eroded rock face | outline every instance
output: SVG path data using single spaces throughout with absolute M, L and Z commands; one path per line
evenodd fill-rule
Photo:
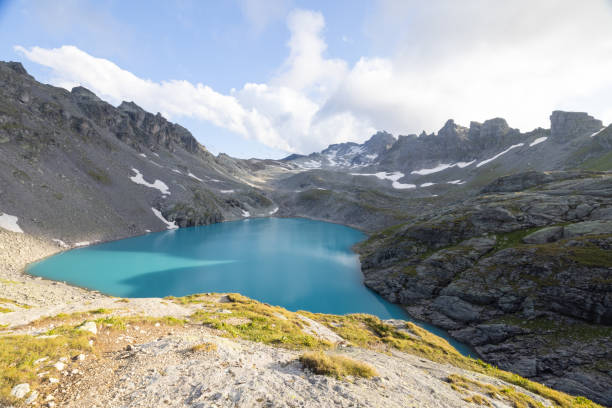
M 565 142 L 575 137 L 580 136 L 589 135 L 602 129 L 603 125 L 602 121 L 596 119 L 584 112 L 574 112 L 554 111 L 550 117 L 551 123 L 551 139 L 560 142 Z
M 484 195 L 421 217 L 412 222 L 372 237 L 359 247 L 366 284 L 390 300 L 405 305 L 412 315 L 446 329 L 456 338 L 473 346 L 487 362 L 570 392 L 580 393 L 607 405 L 612 404 L 612 371 L 601 361 L 612 361 L 612 211 L 612 174 L 567 172 L 558 174 L 527 173 L 498 180 Z M 517 191 L 526 186 L 529 190 Z

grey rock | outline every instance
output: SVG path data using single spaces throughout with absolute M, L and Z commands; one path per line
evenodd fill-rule
M 612 221 L 607 221 L 600 220 L 596 221 L 588 221 L 577 223 L 570 224 L 564 227 L 563 228 L 563 238 L 570 238 L 588 235 L 612 234 Z
M 480 311 L 481 309 L 457 297 L 451 296 L 440 296 L 434 300 L 433 307 L 447 316 L 462 322 L 472 322 L 476 320 L 480 317 Z
M 544 228 L 528 235 L 523 238 L 522 241 L 529 244 L 540 244 L 552 242 L 556 241 L 562 238 L 564 232 L 564 228 L 560 226 L 550 227 Z
M 16 385 L 11 389 L 11 395 L 16 398 L 20 399 L 25 397 L 30 391 L 30 385 L 27 383 L 24 383 Z
M 550 117 L 551 123 L 551 139 L 560 142 L 564 142 L 575 137 L 589 135 L 602 129 L 603 127 L 603 123 L 584 112 L 572 112 L 554 111 Z

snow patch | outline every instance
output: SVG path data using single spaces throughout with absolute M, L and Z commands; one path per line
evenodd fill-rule
M 473 160 L 469 162 L 460 162 L 456 163 L 456 166 L 460 168 L 464 168 L 469 166 L 476 162 L 476 160 Z
M 242 216 L 245 217 L 250 217 L 250 212 L 245 210 L 241 210 L 242 212 Z
M 132 170 L 137 175 L 129 177 L 134 183 L 143 185 L 147 187 L 158 189 L 163 195 L 169 195 L 171 194 L 168 187 L 165 183 L 160 180 L 155 180 L 154 183 L 149 183 L 145 181 L 143 176 L 138 169 L 132 168 Z
M 428 182 L 426 183 L 424 183 L 419 186 L 421 187 L 429 187 L 434 185 L 437 183 Z
M 392 187 L 396 189 L 407 189 L 416 188 L 416 185 L 410 184 L 399 183 L 398 180 L 405 176 L 400 172 L 394 172 L 390 173 L 384 172 L 379 172 L 374 174 L 362 173 L 350 173 L 351 175 L 356 176 L 374 176 L 382 180 L 388 180 L 392 181 Z
M 547 137 L 541 137 L 536 139 L 528 145 L 530 146 L 528 147 L 532 147 L 541 143 L 547 140 L 549 138 Z
M 188 176 L 201 182 L 205 181 L 201 179 L 194 175 L 194 174 L 190 172 L 189 171 Z
M 182 174 L 179 170 L 175 169 L 172 169 L 173 172 L 177 173 L 182 175 Z
M 88 246 L 90 245 L 90 241 L 81 241 L 83 242 L 78 242 L 73 245 L 76 247 L 81 247 Z
M 413 171 L 412 170 L 411 174 L 426 175 L 432 174 L 438 172 L 451 168 L 455 167 L 464 168 L 472 164 L 477 160 L 473 160 L 469 162 L 459 162 L 451 164 L 440 164 L 436 167 L 427 169 L 427 168 L 422 169 Z
M 147 157 L 144 153 L 141 153 L 138 155 L 142 157 L 145 158 Z
M 23 231 L 18 224 L 18 217 L 14 216 L 4 213 L 0 212 L 0 223 L 0 227 L 9 231 L 19 233 L 23 233 Z
M 466 183 L 464 182 L 466 181 L 456 180 L 451 180 L 453 181 L 449 181 L 446 183 L 451 184 L 458 185 Z
M 604 130 L 607 128 L 605 127 L 596 132 L 591 135 L 590 137 L 594 137 L 596 136 Z
M 480 167 L 494 160 L 515 148 L 520 147 L 524 145 L 524 143 L 520 143 L 511 146 L 505 150 L 499 153 L 491 158 L 484 160 L 477 164 L 477 167 Z
M 232 189 L 228 190 L 220 190 L 220 194 L 221 193 L 225 194 L 234 193 L 234 190 Z
M 170 222 L 166 219 L 165 218 L 160 211 L 155 208 L 151 207 L 151 209 L 156 217 L 160 219 L 164 224 L 166 224 L 168 230 L 178 229 L 179 228 L 176 224 L 176 222 Z
M 278 212 L 279 208 L 277 207 L 276 206 L 273 210 L 268 213 L 269 215 L 273 215 Z
M 453 164 L 439 164 L 439 165 L 433 168 L 427 169 L 423 169 L 412 171 L 411 170 L 411 174 L 426 175 L 427 175 L 445 170 L 449 168 L 453 167 Z

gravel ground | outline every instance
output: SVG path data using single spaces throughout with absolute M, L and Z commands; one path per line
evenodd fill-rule
M 56 306 L 93 300 L 105 297 L 98 293 L 61 283 L 27 275 L 23 271 L 27 264 L 54 254 L 63 250 L 59 245 L 38 239 L 26 234 L 10 232 L 0 228 L 0 298 L 9 299 L 19 303 L 34 307 Z M 0 306 L 5 306 L 1 300 Z

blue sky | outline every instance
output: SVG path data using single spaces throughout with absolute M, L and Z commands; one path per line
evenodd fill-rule
M 580 5 L 571 1 L 541 1 L 537 5 L 521 0 L 508 5 L 481 0 L 421 2 L 417 1 L 300 1 L 296 0 L 164 1 L 73 0 L 59 1 L 0 0 L 0 60 L 18 60 L 40 81 L 66 87 L 81 83 L 114 105 L 126 98 L 185 126 L 214 153 L 225 152 L 238 157 L 280 157 L 289 152 L 307 153 L 333 143 L 350 140 L 361 142 L 379 128 L 402 134 L 437 131 L 450 116 L 461 123 L 501 116 L 523 130 L 548 125 L 548 115 L 553 109 L 586 110 L 608 123 L 612 118 L 608 95 L 612 89 L 612 16 L 610 0 L 596 0 Z

